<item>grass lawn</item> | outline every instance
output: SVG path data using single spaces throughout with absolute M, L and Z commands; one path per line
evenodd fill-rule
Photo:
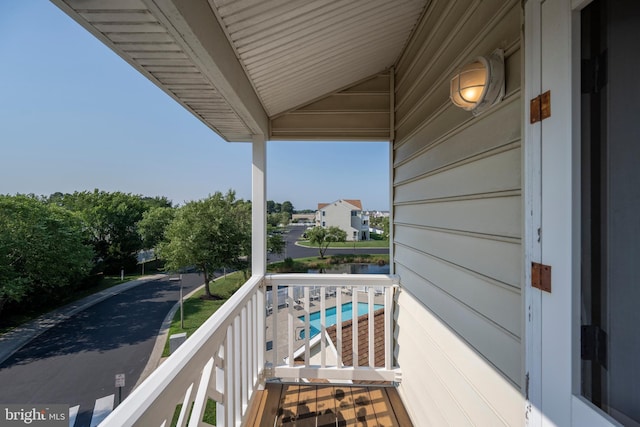
M 163 357 L 169 356 L 169 336 L 179 333 L 186 332 L 188 337 L 206 321 L 213 313 L 219 309 L 236 290 L 246 282 L 246 280 L 242 272 L 235 272 L 210 284 L 211 294 L 221 299 L 211 300 L 201 299 L 200 297 L 205 293 L 204 288 L 200 290 L 184 301 L 183 305 L 184 309 L 184 329 L 181 328 L 180 321 L 180 310 L 177 310 L 172 321 L 163 353 Z
M 208 399 L 205 408 L 202 421 L 212 425 L 216 425 L 216 403 L 213 399 Z M 171 423 L 171 427 L 176 427 L 181 409 L 183 405 L 182 404 L 178 404 L 175 409 L 173 418 Z M 189 417 L 190 419 L 193 408 L 193 403 L 190 410 Z
M 389 248 L 389 240 L 367 240 L 369 241 L 345 242 L 332 242 L 329 247 L 330 248 Z M 313 248 L 317 248 L 319 246 L 310 244 L 308 240 L 299 240 L 297 243 L 301 246 Z

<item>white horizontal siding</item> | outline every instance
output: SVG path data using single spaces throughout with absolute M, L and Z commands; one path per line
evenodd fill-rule
M 508 381 L 490 364 L 469 347 L 467 342 L 461 340 L 437 317 L 408 292 L 401 292 L 398 298 L 399 309 L 397 323 L 397 332 L 399 344 L 398 361 L 405 374 L 399 391 L 416 426 L 472 425 L 483 426 L 514 426 L 523 424 L 523 402 L 518 388 Z
M 398 362 L 405 373 L 400 391 L 415 422 L 421 425 L 517 425 L 523 423 L 523 401 L 521 390 L 523 377 L 522 354 L 523 305 L 521 287 L 523 273 L 521 239 L 523 226 L 520 73 L 520 6 L 516 0 L 454 1 L 433 0 L 395 68 L 395 135 L 393 165 L 394 253 L 395 271 L 400 275 L 403 292 L 398 301 Z M 479 55 L 486 55 L 501 47 L 505 52 L 507 95 L 503 101 L 478 117 L 452 105 L 448 98 L 450 76 L 454 70 Z

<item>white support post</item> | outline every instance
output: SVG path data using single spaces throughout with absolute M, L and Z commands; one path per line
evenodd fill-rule
M 266 255 L 267 251 L 266 240 L 266 142 L 264 136 L 260 135 L 254 135 L 252 145 L 252 251 L 252 275 L 262 275 L 266 274 Z

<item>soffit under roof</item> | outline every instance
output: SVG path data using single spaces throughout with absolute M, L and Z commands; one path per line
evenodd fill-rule
M 251 141 L 254 134 L 269 136 L 269 122 L 274 118 L 324 98 L 378 74 L 393 65 L 401 53 L 429 0 L 97 0 L 51 0 L 59 7 L 227 141 Z M 371 138 L 370 131 L 344 135 L 346 139 Z M 308 133 L 299 135 L 291 134 L 290 138 L 309 137 Z
M 382 71 L 392 66 L 404 47 L 425 6 L 426 0 L 243 0 L 208 0 L 258 95 L 267 114 L 272 117 L 310 102 Z

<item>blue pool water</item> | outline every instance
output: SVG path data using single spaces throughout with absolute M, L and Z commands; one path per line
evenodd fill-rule
M 321 326 L 320 312 L 310 313 L 310 328 L 311 338 L 315 337 L 320 332 Z M 325 310 L 325 317 L 326 327 L 335 325 L 337 320 L 336 307 L 332 307 Z M 353 315 L 352 302 L 342 304 L 342 322 L 349 320 L 351 320 Z M 358 302 L 358 317 L 367 313 L 368 311 L 368 303 Z M 374 310 L 375 310 L 385 307 L 381 304 L 374 304 Z M 304 338 L 305 333 L 304 329 L 300 334 L 300 338 Z M 305 316 L 300 316 L 299 319 L 305 322 Z

